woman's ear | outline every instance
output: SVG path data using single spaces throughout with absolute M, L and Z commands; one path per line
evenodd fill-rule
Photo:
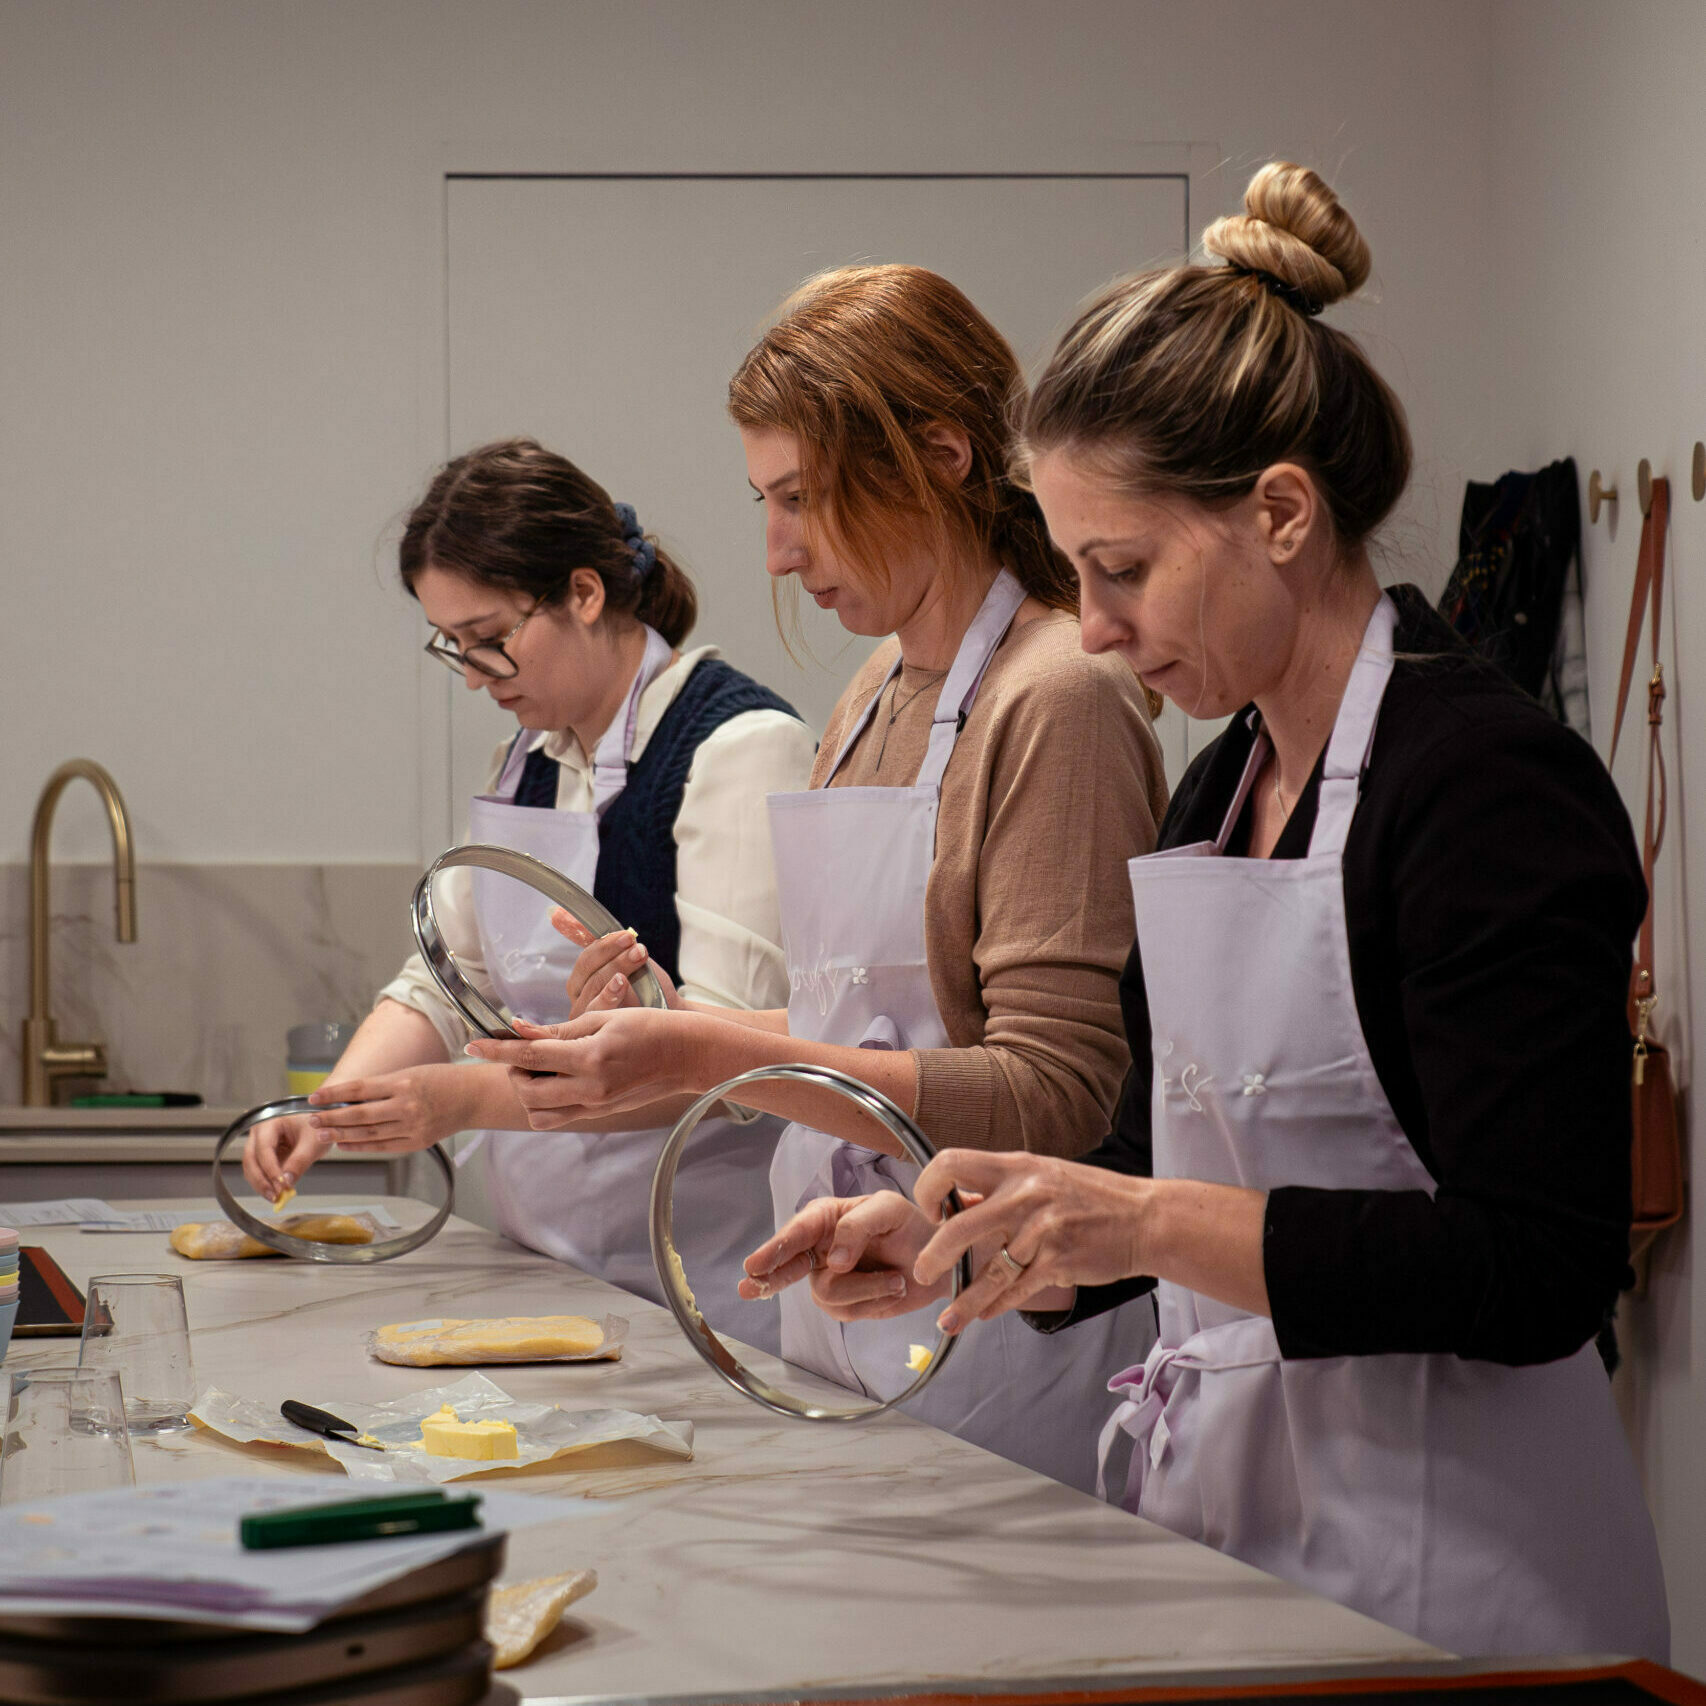
M 1326 515 L 1317 488 L 1306 470 L 1293 462 L 1272 465 L 1258 476 L 1254 490 L 1257 531 L 1273 565 L 1283 568 L 1293 564 Z
M 922 437 L 924 455 L 956 484 L 962 484 L 972 470 L 973 455 L 969 437 L 962 429 L 948 423 L 935 423 L 925 428 Z
M 572 571 L 565 603 L 570 612 L 588 628 L 596 625 L 603 613 L 606 601 L 603 578 L 594 570 L 582 567 Z

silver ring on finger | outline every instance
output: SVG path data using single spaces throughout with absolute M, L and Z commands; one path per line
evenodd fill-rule
M 1005 1278 L 1005 1284 L 1009 1286 L 1018 1281 L 1026 1271 L 1029 1264 L 1018 1262 L 1004 1243 L 997 1251 L 992 1266 L 998 1263 Z
M 819 1261 L 814 1247 L 809 1247 L 805 1253 L 808 1261 L 808 1274 L 816 1271 L 819 1265 Z

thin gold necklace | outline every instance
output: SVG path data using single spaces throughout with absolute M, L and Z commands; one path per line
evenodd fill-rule
M 892 679 L 893 689 L 889 714 L 883 730 L 875 767 L 880 770 L 886 750 L 888 736 L 898 717 L 922 692 L 945 677 L 949 670 L 945 669 L 928 673 L 926 679 L 902 701 L 899 697 L 900 671 L 896 672 Z

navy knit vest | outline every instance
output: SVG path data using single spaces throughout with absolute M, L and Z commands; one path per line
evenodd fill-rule
M 630 766 L 626 787 L 602 819 L 594 894 L 601 904 L 638 935 L 655 961 L 679 982 L 680 924 L 675 902 L 677 879 L 674 827 L 693 759 L 700 744 L 727 720 L 751 710 L 778 710 L 797 717 L 795 710 L 774 693 L 719 659 L 705 658 L 696 666 L 652 733 L 640 758 Z M 528 754 L 513 804 L 555 809 L 560 765 L 542 749 Z

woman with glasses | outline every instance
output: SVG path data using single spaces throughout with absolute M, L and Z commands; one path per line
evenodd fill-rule
M 634 515 L 573 464 L 528 439 L 479 447 L 444 466 L 408 519 L 399 550 L 400 577 L 435 630 L 428 651 L 515 716 L 520 731 L 495 754 L 489 786 L 470 803 L 471 839 L 526 851 L 588 889 L 644 942 L 621 962 L 632 972 L 649 957 L 710 1008 L 772 1009 L 788 996 L 764 796 L 805 786 L 815 750 L 812 735 L 787 703 L 720 660 L 713 646 L 680 649 L 697 615 L 693 585 Z M 645 1221 L 650 1177 L 671 1110 L 632 1110 L 590 1132 L 533 1134 L 501 1068 L 463 1062 L 466 1029 L 416 956 L 387 987 L 316 1098 L 320 1111 L 256 1129 L 244 1159 L 249 1182 L 274 1200 L 334 1141 L 382 1154 L 422 1148 L 460 1130 L 484 1130 L 487 1177 L 500 1229 L 522 1243 L 649 1296 L 655 1289 Z M 566 980 L 579 948 L 550 927 L 549 907 L 524 884 L 463 868 L 445 874 L 434 896 L 440 928 L 462 967 L 520 1016 L 543 1021 L 567 1016 Z M 735 1285 L 746 1231 L 769 1232 L 764 1184 L 776 1131 L 734 1115 L 695 1148 L 696 1227 L 716 1245 L 695 1253 Z M 762 1337 L 775 1312 L 753 1308 L 745 1333 Z

